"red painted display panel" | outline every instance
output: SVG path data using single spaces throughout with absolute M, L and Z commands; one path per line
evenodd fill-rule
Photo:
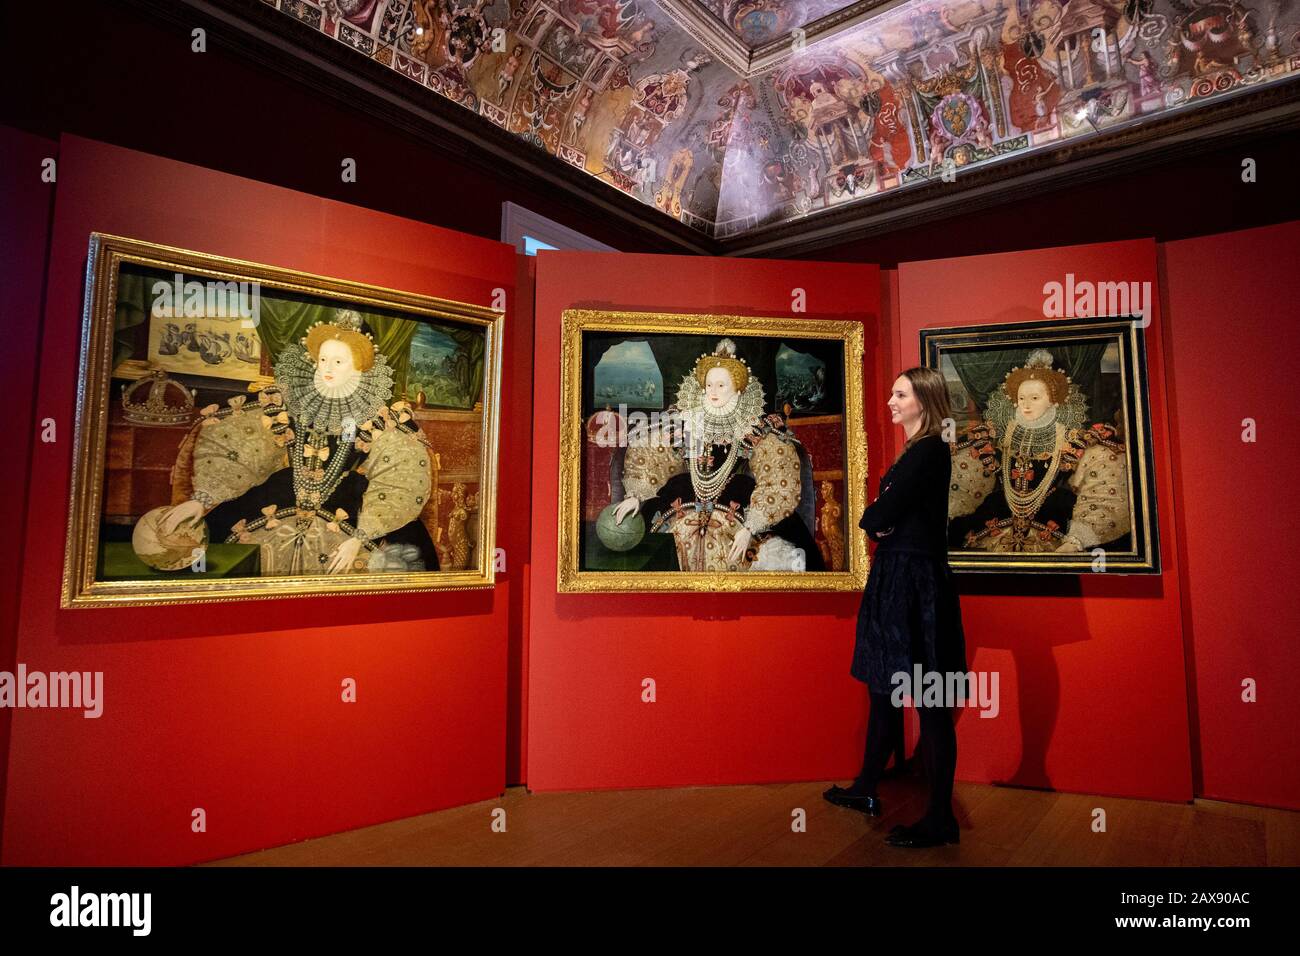
M 866 325 L 866 388 L 870 408 L 881 390 L 874 365 L 880 335 L 880 274 L 875 266 L 801 262 L 543 251 L 538 258 L 534 380 L 533 509 L 527 728 L 528 783 L 533 790 L 641 787 L 817 779 L 852 776 L 860 761 L 866 714 L 866 688 L 848 675 L 859 594 L 557 594 L 556 585 L 561 312 L 568 308 L 602 308 L 637 311 L 790 316 L 796 288 L 806 290 L 807 312 L 792 317 L 860 320 Z M 867 414 L 870 474 L 879 471 L 879 415 Z M 656 680 L 657 702 L 642 703 L 642 680 Z
M 187 165 L 75 138 L 62 141 L 39 380 L 38 413 L 57 419 L 59 441 L 35 448 L 17 658 L 31 669 L 103 671 L 105 705 L 99 720 L 57 709 L 14 712 L 4 845 L 5 864 L 171 864 L 210 859 L 491 797 L 503 790 L 505 775 L 507 617 L 516 578 L 508 572 L 493 590 L 297 599 L 154 608 L 59 610 L 59 590 L 68 504 L 82 294 L 88 234 L 98 231 L 484 305 L 500 287 L 513 303 L 516 257 L 509 246 Z M 527 549 L 527 496 L 502 495 L 499 544 L 519 556 Z M 503 397 L 502 460 L 507 463 L 526 438 L 527 425 L 507 413 L 528 394 L 507 376 Z M 349 676 L 357 681 L 357 703 L 341 703 L 341 681 Z M 192 813 L 205 810 L 207 832 L 192 832 Z M 507 315 L 505 351 L 512 353 L 516 323 Z
M 1300 256 L 1300 222 L 1170 243 L 1162 247 L 1167 296 L 1171 407 L 1176 427 L 1178 526 L 1185 599 L 1185 643 L 1191 660 L 1194 744 L 1198 755 L 1198 796 L 1300 810 L 1300 776 L 1294 746 L 1300 703 L 1294 691 L 1300 663 L 1295 631 L 1300 623 L 1300 593 L 1295 586 L 1300 515 L 1288 486 L 1298 461 L 1294 437 L 1300 430 L 1300 398 L 1285 367 L 1293 358 L 1297 341 L 1294 275 Z M 1258 685 L 1254 703 L 1242 700 L 1247 678 Z M 1254 421 L 1254 442 L 1243 441 L 1248 419 Z
M 1159 576 L 961 575 L 962 607 L 971 669 L 999 672 L 1001 709 L 994 719 L 960 712 L 958 779 L 1167 800 L 1192 798 L 1185 666 L 1181 633 L 1179 569 L 1162 339 L 1166 323 L 1159 302 L 1154 241 L 1133 241 L 901 264 L 899 268 L 900 315 L 895 363 L 902 368 L 920 363 L 920 329 L 1044 320 L 1044 285 L 1074 275 L 1076 282 L 1149 281 L 1154 312 L 1146 336 L 1157 502 L 1164 573 Z M 898 448 L 901 431 L 890 436 Z
M 0 351 L 0 367 L 13 423 L 31 423 L 15 429 L 0 478 L 0 501 L 20 502 L 25 500 L 32 447 L 40 431 L 33 414 L 43 284 L 55 185 L 43 179 L 46 161 L 57 157 L 57 143 L 0 126 L 0 185 L 4 198 L 4 215 L 0 219 L 0 261 L 3 265 L 3 279 L 0 283 L 0 316 L 5 332 L 5 348 Z M 0 550 L 0 671 L 15 672 L 24 514 L 11 509 L 11 544 Z M 4 813 L 4 784 L 7 773 L 9 742 L 13 710 L 0 706 L 0 821 Z M 0 852 L 4 844 L 0 833 Z

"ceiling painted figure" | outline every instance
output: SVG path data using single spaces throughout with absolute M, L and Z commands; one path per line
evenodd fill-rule
M 1283 0 L 910 0 L 872 17 L 864 3 L 824 0 L 498 0 L 496 0 L 278 0 L 287 33 L 310 26 L 466 108 L 568 164 L 706 234 L 723 239 L 913 187 L 1085 138 L 1109 137 L 1150 120 L 1264 86 L 1294 80 L 1300 72 L 1300 10 Z M 771 67 L 739 72 L 704 47 L 702 23 L 727 36 L 750 61 L 773 55 Z

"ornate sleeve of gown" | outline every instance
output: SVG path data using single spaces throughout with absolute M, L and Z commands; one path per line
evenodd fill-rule
M 758 440 L 749 464 L 756 483 L 743 524 L 754 534 L 760 534 L 795 512 L 800 500 L 800 462 L 797 449 L 793 444 L 770 433 Z
M 371 538 L 379 538 L 417 519 L 430 495 L 432 484 L 430 455 L 426 447 L 413 436 L 401 429 L 391 427 L 376 433 L 371 441 L 365 468 L 368 483 L 356 522 L 357 529 Z
M 964 440 L 954 446 L 952 454 L 952 468 L 949 486 L 949 519 L 963 517 L 974 513 L 995 489 L 997 462 L 991 438 L 992 429 L 985 426 L 969 431 Z
M 226 417 L 209 419 L 200 426 L 194 443 L 193 458 L 193 486 L 196 496 L 207 495 L 214 505 L 237 498 L 263 482 L 286 463 L 284 450 L 275 441 L 260 407 L 238 409 Z M 293 501 L 285 501 L 283 506 L 291 506 Z
M 685 470 L 684 460 L 677 448 L 663 441 L 661 432 L 657 429 L 646 429 L 629 434 L 623 469 L 623 483 L 626 493 L 643 501 L 657 497 L 659 491 L 672 476 Z
M 1130 520 L 1126 460 L 1123 451 L 1103 444 L 1095 444 L 1084 451 L 1068 482 L 1077 497 L 1068 534 L 1078 539 L 1085 550 L 1114 540 L 1130 531 Z

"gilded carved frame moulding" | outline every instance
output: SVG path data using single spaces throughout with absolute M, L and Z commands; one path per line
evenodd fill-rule
M 94 232 L 90 239 L 81 336 L 72 479 L 61 600 L 64 608 L 153 605 L 225 601 L 311 595 L 402 592 L 479 588 L 493 586 L 497 506 L 499 407 L 504 313 L 490 308 Z M 118 277 L 123 263 L 221 282 L 254 282 L 261 289 L 339 300 L 340 304 L 391 310 L 483 329 L 484 341 L 478 519 L 479 529 L 474 566 L 461 570 L 372 572 L 205 579 L 197 572 L 191 580 L 181 574 L 149 580 L 96 580 L 114 356 L 113 344 Z
M 585 310 L 565 310 L 562 322 L 560 481 L 557 589 L 563 593 L 621 592 L 784 591 L 859 591 L 865 586 L 869 562 L 865 535 L 857 527 L 856 517 L 866 508 L 867 450 L 863 408 L 864 331 L 857 321 Z M 844 516 L 845 568 L 839 571 L 768 571 L 702 572 L 664 571 L 593 571 L 581 569 L 583 410 L 583 334 L 589 332 L 620 332 L 737 338 L 742 352 L 744 337 L 836 340 L 843 343 L 844 423 Z

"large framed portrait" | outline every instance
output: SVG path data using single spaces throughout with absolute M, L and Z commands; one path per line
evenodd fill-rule
M 846 321 L 569 310 L 563 316 L 558 588 L 562 592 L 724 590 L 859 590 L 868 573 L 865 539 L 855 524 L 865 505 L 866 441 L 862 417 L 862 324 Z
M 954 570 L 1091 573 L 1160 573 L 1160 563 L 1143 325 L 1139 319 L 1114 317 L 921 330 L 921 350 L 925 366 L 939 370 L 947 382 L 955 418 L 950 435 L 953 459 L 949 504 L 949 560 Z
M 64 608 L 490 586 L 493 582 L 502 314 L 491 309 L 95 233 L 90 244 L 82 340 L 72 495 L 63 584 Z

